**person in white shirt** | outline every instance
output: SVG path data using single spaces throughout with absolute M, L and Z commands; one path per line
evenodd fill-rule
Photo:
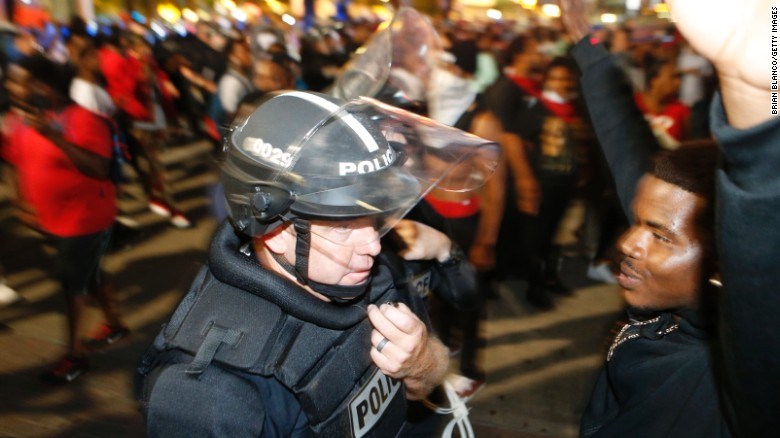
M 234 116 L 243 97 L 250 93 L 254 88 L 249 76 L 252 66 L 252 60 L 250 48 L 246 42 L 242 40 L 234 40 L 228 43 L 229 64 L 228 71 L 219 79 L 217 94 L 223 113 L 224 120 L 215 120 L 218 124 L 228 122 Z
M 679 94 L 679 100 L 690 108 L 705 96 L 706 82 L 715 72 L 707 59 L 698 54 L 689 44 L 685 44 L 678 58 L 677 66 L 682 75 Z
M 112 118 L 116 110 L 116 107 L 107 91 L 99 84 L 100 64 L 96 47 L 91 43 L 83 47 L 80 52 L 72 55 L 74 63 L 79 67 L 76 76 L 71 83 L 69 93 L 70 98 L 79 105 L 94 113 L 106 118 Z

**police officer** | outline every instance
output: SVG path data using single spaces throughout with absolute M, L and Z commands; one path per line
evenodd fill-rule
M 381 250 L 380 239 L 421 197 L 457 166 L 459 176 L 467 166 L 496 167 L 497 147 L 481 139 L 366 98 L 346 102 L 323 94 L 290 91 L 270 94 L 249 116 L 238 122 L 225 141 L 226 155 L 222 176 L 231 221 L 216 231 L 207 262 L 171 319 L 144 356 L 137 372 L 136 388 L 145 416 L 149 436 L 405 436 L 417 425 L 409 416 L 411 401 L 424 399 L 442 380 L 448 364 L 446 348 L 431 334 L 420 298 L 408 290 L 405 273 L 398 274 L 399 258 Z M 402 233 L 407 244 L 406 258 L 434 259 L 444 267 L 460 261 L 447 236 L 417 223 L 413 232 Z M 463 177 L 457 190 L 464 190 L 486 174 L 485 169 L 475 169 L 473 182 Z

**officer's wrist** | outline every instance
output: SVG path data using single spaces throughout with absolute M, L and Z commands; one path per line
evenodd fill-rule
M 437 258 L 439 265 L 444 266 L 450 266 L 459 263 L 463 257 L 463 253 L 459 246 L 455 242 L 451 242 L 450 246 L 449 251 L 439 255 Z

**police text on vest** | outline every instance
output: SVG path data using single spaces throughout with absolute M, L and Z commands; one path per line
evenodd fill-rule
M 355 438 L 360 438 L 372 429 L 381 418 L 384 412 L 390 404 L 401 386 L 401 382 L 391 378 L 385 375 L 377 369 L 370 379 L 353 399 L 349 405 L 353 436 Z

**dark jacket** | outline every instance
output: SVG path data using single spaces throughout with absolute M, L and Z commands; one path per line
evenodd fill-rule
M 712 338 L 700 316 L 692 311 L 675 313 L 667 312 L 655 316 L 631 317 L 616 337 L 609 350 L 606 363 L 601 369 L 588 406 L 581 420 L 581 437 L 717 437 L 730 436 L 720 413 L 711 357 L 710 342 Z
M 721 411 L 714 373 L 712 344 L 713 330 L 703 323 L 704 319 L 699 313 L 691 311 L 669 311 L 658 315 L 656 322 L 644 324 L 635 321 L 635 336 L 625 340 L 619 334 L 610 352 L 612 356 L 601 371 L 589 404 L 581 420 L 581 435 L 609 437 L 637 436 L 656 437 L 708 437 L 731 436 Z M 583 74 L 582 83 L 584 97 L 607 161 L 614 175 L 617 191 L 626 216 L 631 217 L 630 204 L 639 180 L 649 168 L 649 158 L 658 148 L 655 138 L 641 113 L 634 103 L 631 88 L 622 72 L 601 46 L 592 46 L 588 40 L 584 40 L 571 51 Z
M 711 129 L 722 151 L 723 165 L 718 173 L 716 197 L 716 225 L 717 247 L 723 286 L 720 298 L 719 336 L 720 360 L 723 370 L 723 384 L 727 411 L 737 436 L 751 437 L 776 435 L 780 429 L 780 327 L 778 320 L 780 312 L 780 213 L 780 117 L 747 130 L 739 130 L 728 126 L 720 96 L 716 95 L 712 106 Z M 770 97 L 767 93 L 767 112 Z
M 738 130 L 728 125 L 720 96 L 716 95 L 712 102 L 711 129 L 722 151 L 723 164 L 718 173 L 716 207 L 717 250 L 722 284 L 719 303 L 717 343 L 714 351 L 721 402 L 732 433 L 744 437 L 770 436 L 780 430 L 780 332 L 776 323 L 780 310 L 780 270 L 777 262 L 780 258 L 780 225 L 777 214 L 780 209 L 780 119 L 776 118 L 746 130 Z M 648 166 L 649 158 L 657 148 L 654 137 L 633 103 L 624 78 L 615 68 L 604 47 L 592 45 L 586 37 L 573 48 L 572 53 L 583 72 L 583 92 L 599 139 L 613 174 L 622 204 L 626 212 L 638 182 Z

